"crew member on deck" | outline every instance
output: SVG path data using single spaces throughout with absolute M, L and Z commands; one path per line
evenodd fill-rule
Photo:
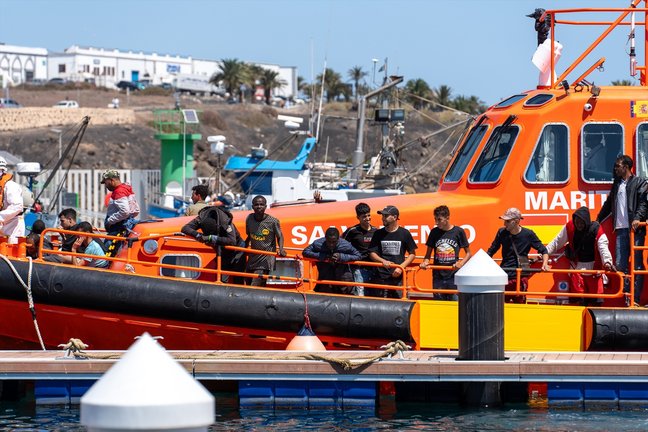
M 25 224 L 22 216 L 23 212 L 23 198 L 22 187 L 13 180 L 13 175 L 7 172 L 7 163 L 5 159 L 0 156 L 0 201 L 1 205 L 0 216 L 0 234 L 8 237 L 9 243 L 14 244 L 18 242 L 18 237 L 25 237 Z

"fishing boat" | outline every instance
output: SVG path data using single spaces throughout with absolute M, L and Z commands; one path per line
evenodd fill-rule
M 289 254 L 281 259 L 266 288 L 222 283 L 220 262 L 211 248 L 177 233 L 191 219 L 182 217 L 137 224 L 109 269 L 81 268 L 24 259 L 24 244 L 0 244 L 0 253 L 7 258 L 0 265 L 0 334 L 6 341 L 36 343 L 40 333 L 44 346 L 52 347 L 72 337 L 82 339 L 95 348 L 122 349 L 143 331 L 165 338 L 166 348 L 201 349 L 283 349 L 306 320 L 328 348 L 375 348 L 396 338 L 412 344 L 415 349 L 452 349 L 458 346 L 457 302 L 432 299 L 431 272 L 418 267 L 419 260 L 405 270 L 401 300 L 318 293 L 314 291 L 317 275 L 313 263 L 300 257 L 300 251 L 334 225 L 342 230 L 356 223 L 353 200 L 273 208 L 268 211 L 280 220 Z M 599 26 L 602 32 L 560 76 L 554 72 L 557 57 L 551 48 L 542 82 L 536 88 L 512 95 L 477 117 L 458 143 L 437 192 L 366 199 L 374 212 L 390 204 L 399 207 L 401 224 L 408 228 L 419 245 L 418 256 L 433 226 L 433 208 L 444 203 L 452 210 L 452 222 L 465 228 L 473 252 L 488 247 L 501 223 L 500 217 L 509 206 L 521 209 L 525 226 L 534 230 L 545 244 L 555 236 L 577 208 L 587 206 L 594 216 L 600 209 L 612 184 L 611 169 L 618 154 L 630 154 L 636 162 L 636 174 L 648 175 L 648 87 L 646 66 L 637 65 L 634 47 L 635 27 L 646 27 L 648 9 L 638 7 L 644 2 L 634 0 L 629 8 L 604 10 L 616 17 L 588 18 L 579 24 Z M 551 272 L 536 272 L 531 278 L 525 304 L 505 304 L 505 349 L 533 351 L 643 350 L 648 349 L 648 310 L 624 304 L 634 293 L 623 293 L 622 278 L 638 276 L 638 270 L 626 275 L 610 272 L 601 307 L 567 305 L 569 298 L 595 296 L 569 292 L 567 261 L 557 256 Z M 591 74 L 604 63 L 604 58 L 585 63 L 611 31 L 632 28 L 631 73 L 638 76 L 638 86 L 593 86 Z M 576 14 L 601 15 L 596 9 L 544 10 L 536 19 L 548 23 L 549 46 L 555 48 L 561 26 L 574 24 Z M 242 233 L 247 212 L 236 212 L 234 219 Z M 608 220 L 603 223 L 612 244 L 615 239 Z M 586 69 L 579 75 L 571 73 L 580 66 Z M 31 313 L 28 298 L 34 298 Z M 642 303 L 648 300 L 645 288 Z M 644 21 L 633 19 L 638 13 Z

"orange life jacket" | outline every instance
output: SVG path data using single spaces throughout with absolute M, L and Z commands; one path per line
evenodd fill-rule
M 0 176 L 0 207 L 1 209 L 4 204 L 4 196 L 5 186 L 7 182 L 13 179 L 13 175 L 5 172 L 5 173 Z

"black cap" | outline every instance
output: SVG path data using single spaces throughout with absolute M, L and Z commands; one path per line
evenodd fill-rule
M 536 8 L 534 12 L 525 16 L 536 19 L 540 18 L 545 11 L 545 9 L 541 8 Z
M 390 205 L 379 211 L 377 213 L 381 215 L 388 215 L 399 216 L 399 211 L 397 207 L 393 206 Z

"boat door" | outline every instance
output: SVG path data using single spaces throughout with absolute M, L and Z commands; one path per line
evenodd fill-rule
M 295 179 L 288 177 L 278 177 L 273 179 L 273 198 L 274 202 L 278 202 L 293 201 L 299 199 L 296 193 Z

